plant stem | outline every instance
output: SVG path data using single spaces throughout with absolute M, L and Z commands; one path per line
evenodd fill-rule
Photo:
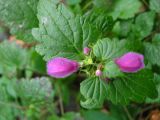
M 123 106 L 125 113 L 126 111 L 127 116 L 129 119 L 130 120 L 134 120 L 131 115 L 127 108 L 128 107 Z
M 63 103 L 62 99 L 61 90 L 58 84 L 57 86 L 57 90 L 59 98 L 59 103 L 60 107 L 61 115 L 64 115 L 64 110 Z
M 84 6 L 82 10 L 85 11 L 91 4 L 92 6 L 92 1 L 89 2 Z
M 149 8 L 149 7 L 148 3 L 144 0 L 142 0 L 143 4 L 147 7 Z

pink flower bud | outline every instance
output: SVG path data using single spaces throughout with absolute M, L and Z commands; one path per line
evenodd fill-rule
M 144 59 L 143 55 L 137 53 L 131 52 L 125 54 L 121 57 L 116 59 L 115 62 L 117 64 L 121 71 L 125 72 L 129 72 L 127 73 L 132 72 L 130 73 L 136 72 L 144 68 L 145 67 L 144 63 Z
M 83 53 L 86 55 L 90 55 L 89 54 L 91 50 L 90 48 L 86 47 L 83 49 Z
M 95 72 L 96 76 L 101 76 L 102 75 L 102 71 L 100 70 L 96 70 L 96 74 Z
M 56 78 L 63 78 L 68 76 L 75 72 L 79 69 L 79 64 L 75 61 L 64 58 L 58 57 L 59 58 L 54 58 L 48 61 L 47 66 L 47 71 L 48 75 L 49 75 Z

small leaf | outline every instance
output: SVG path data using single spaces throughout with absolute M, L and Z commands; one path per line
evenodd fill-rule
M 107 16 L 109 15 L 105 13 L 107 12 L 102 9 L 95 9 L 93 10 L 88 12 L 84 15 L 85 19 L 95 26 L 96 26 L 96 28 L 104 34 L 106 34 L 106 32 L 111 30 L 113 26 L 114 23 L 112 18 L 111 16 Z
M 141 2 L 138 0 L 126 0 L 128 1 L 124 0 L 120 0 L 116 1 L 113 11 L 112 13 L 111 11 L 111 15 L 112 15 L 114 19 L 120 18 L 122 19 L 126 19 L 134 17 L 135 14 L 139 12 L 141 6 Z
M 38 20 L 36 15 L 37 11 L 37 5 L 39 0 L 0 0 L 0 12 L 1 20 L 5 22 L 10 28 L 12 30 L 10 30 L 13 35 L 16 35 L 17 39 L 19 39 L 23 40 L 27 42 L 31 42 L 35 40 L 34 39 L 31 32 L 31 29 L 38 26 Z
M 6 90 L 7 89 L 8 94 L 13 97 L 16 98 L 17 96 L 16 92 L 14 88 L 14 82 L 12 83 L 11 81 L 9 85 L 8 83 Z
M 82 95 L 83 95 L 86 100 L 85 101 L 81 101 L 81 105 L 86 108 L 90 109 L 92 108 L 96 108 L 103 104 L 103 102 L 106 96 L 106 86 L 105 84 L 101 79 L 97 78 L 90 78 L 84 81 L 80 84 L 80 91 Z
M 114 31 L 112 32 L 119 36 L 122 37 L 127 37 L 130 33 L 132 25 L 133 20 L 131 19 L 127 20 L 119 21 L 117 21 L 114 26 L 112 31 Z
M 2 109 L 0 109 L 0 120 L 13 120 L 16 116 L 16 111 L 17 109 L 9 105 L 12 104 L 9 99 L 10 97 L 8 93 L 7 94 L 6 86 L 3 85 L 3 83 L 0 83 L 0 108 L 4 108 Z M 0 82 L 4 81 L 2 80 L 4 79 L 0 79 Z M 20 111 L 18 114 L 20 115 Z M 14 105 L 16 105 L 15 103 Z
M 145 56 L 148 61 L 152 64 L 155 65 L 159 65 L 160 67 L 160 51 L 159 53 L 160 49 L 160 38 L 159 40 L 155 38 L 154 39 L 152 43 L 146 43 L 148 42 L 144 43 L 145 49 Z
M 48 101 L 52 100 L 53 95 L 52 86 L 48 78 L 43 77 L 41 78 L 37 78 L 29 80 L 28 79 L 24 79 L 20 81 L 19 80 L 16 86 L 16 90 L 19 96 L 22 100 L 22 101 L 24 104 L 28 104 L 30 105 L 32 103 L 40 104 L 45 102 Z
M 145 97 L 153 98 L 157 97 L 157 93 L 155 85 L 153 79 L 153 75 L 150 70 L 143 70 L 137 73 L 131 74 L 126 74 L 126 76 L 125 77 L 117 78 L 112 81 L 108 84 L 107 94 L 107 98 L 113 102 L 115 104 L 128 104 L 133 101 L 138 102 L 142 102 L 147 98 Z
M 91 111 L 87 111 L 83 112 L 83 115 L 85 119 L 83 120 L 99 120 L 97 119 L 104 120 L 116 120 L 114 117 L 107 113 L 96 110 L 89 110 Z
M 134 38 L 130 37 L 132 38 L 128 38 L 126 41 L 126 49 L 127 47 L 128 51 L 132 51 L 140 53 L 144 52 L 143 51 L 143 47 L 144 49 L 143 42 L 142 41 L 133 37 Z M 131 34 L 132 34 L 132 33 L 131 32 Z
M 101 60 L 112 60 L 114 58 L 118 57 L 122 55 L 127 51 L 125 47 L 125 41 L 119 41 L 115 39 L 111 40 L 109 38 L 105 38 L 101 40 L 100 40 L 94 45 L 93 50 L 95 56 Z
M 31 55 L 30 60 L 29 67 L 36 72 L 41 73 L 46 73 L 46 63 L 43 59 L 42 56 L 39 55 L 35 50 L 35 49 L 31 51 L 30 54 Z
M 101 8 L 105 10 L 107 10 L 111 9 L 111 8 L 114 4 L 113 5 L 114 1 L 108 0 L 93 0 L 93 3 L 96 8 Z
M 92 99 L 88 98 L 90 99 L 86 99 L 85 101 L 81 101 L 80 103 L 83 108 L 90 109 L 98 108 L 102 107 L 102 102 L 100 102 L 96 100 Z
M 69 112 L 67 112 L 67 114 L 66 112 L 60 120 L 81 120 L 82 119 L 79 113 Z
M 154 42 L 160 42 L 160 34 L 155 34 L 152 40 Z
M 111 62 L 107 62 L 105 65 L 103 73 L 106 77 L 111 78 L 119 76 L 122 76 L 123 74 L 118 67 L 114 62 L 115 61 L 109 61 Z
M 155 79 L 154 77 L 156 85 L 156 86 L 158 93 L 158 97 L 154 99 L 148 98 L 146 99 L 146 103 L 160 103 L 160 75 L 155 74 Z
M 128 116 L 127 116 L 125 111 L 124 108 L 125 107 L 127 106 L 117 105 L 111 104 L 109 105 L 110 111 L 111 114 L 109 114 L 115 118 L 115 120 L 116 120 L 128 120 Z M 138 112 L 136 111 L 138 110 L 136 106 L 136 110 L 133 110 L 133 108 L 132 106 L 132 111 L 134 111 Z M 132 113 L 133 116 L 133 112 Z M 129 110 L 129 112 L 130 112 L 130 111 Z M 117 119 L 117 118 L 118 118 L 119 119 Z
M 158 13 L 160 13 L 160 0 L 151 0 L 149 1 L 150 5 L 150 9 L 156 11 Z
M 10 97 L 12 98 L 16 98 L 17 96 L 17 95 L 14 88 L 15 79 L 8 79 L 8 78 L 3 76 L 0 80 L 0 87 L 4 88 L 5 89 L 1 91 L 4 92 L 6 92 L 6 95 L 3 95 L 3 97 L 1 95 L 2 99 L 4 96 L 6 100 Z M 1 98 L 0 100 L 1 102 Z
M 83 0 L 66 0 L 67 4 L 72 5 L 74 5 L 78 4 Z
M 3 68 L 4 66 L 3 73 L 6 71 L 7 75 L 8 74 L 11 72 L 15 71 L 17 69 L 23 69 L 26 65 L 28 60 L 27 56 L 28 58 L 28 54 L 27 51 L 16 44 L 17 43 L 5 41 L 1 43 L 0 46 L 0 64 Z
M 137 33 L 137 35 L 141 40 L 146 37 L 151 33 L 154 23 L 155 16 L 155 12 L 151 11 L 149 12 L 145 12 L 141 14 L 137 17 L 135 21 L 135 25 L 133 27 L 133 31 L 136 35 Z
M 3 102 L 7 102 L 8 100 L 8 95 L 6 90 L 4 86 L 3 87 L 1 83 L 0 85 L 0 97 L 1 95 L 0 99 L 1 103 L 3 100 Z M 1 105 L 1 104 L 0 103 L 0 105 Z

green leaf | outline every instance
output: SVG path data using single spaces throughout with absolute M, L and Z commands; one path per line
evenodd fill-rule
M 118 67 L 114 62 L 115 61 L 111 61 L 106 63 L 104 68 L 103 73 L 106 77 L 111 78 L 119 76 L 122 76 L 123 74 Z
M 112 15 L 114 19 L 120 18 L 122 19 L 126 19 L 131 18 L 135 16 L 135 14 L 139 12 L 141 6 L 141 2 L 138 0 L 117 0 L 114 7 L 113 12 L 111 12 L 111 16 Z
M 110 111 L 110 115 L 112 116 L 117 120 L 128 120 L 128 117 L 125 110 L 124 111 L 124 107 L 127 107 L 125 106 L 117 105 L 111 104 L 109 105 Z M 134 111 L 137 111 L 137 107 L 136 110 Z
M 139 53 L 143 52 L 143 47 L 144 49 L 143 42 L 142 41 L 133 37 L 134 38 L 131 37 L 129 38 L 127 38 L 126 43 L 126 47 L 128 50 L 129 51 L 139 52 Z
M 158 34 L 155 34 L 152 40 L 154 42 L 160 42 L 160 33 L 156 33 Z
M 42 104 L 46 102 L 52 101 L 53 94 L 52 87 L 52 86 L 48 78 L 43 77 L 41 78 L 37 78 L 29 80 L 28 79 L 24 79 L 20 81 L 19 80 L 16 86 L 16 91 L 19 96 L 22 100 L 23 104 L 27 105 L 34 104 Z
M 104 120 L 117 120 L 117 119 L 111 116 L 111 115 L 104 112 L 102 112 L 94 110 L 90 110 L 90 111 L 83 112 L 84 120 L 99 120 L 97 119 Z
M 47 60 L 57 56 L 64 57 L 72 59 L 79 60 L 84 58 L 83 51 L 83 47 L 87 47 L 89 43 L 94 43 L 99 35 L 99 33 L 95 28 L 95 27 L 91 25 L 81 17 L 80 16 L 76 16 L 68 9 L 64 6 L 64 4 L 56 0 L 40 0 L 38 7 L 38 17 L 40 24 L 39 23 L 40 28 L 33 29 L 33 34 L 34 36 L 41 44 L 36 47 L 37 52 L 44 56 L 44 59 Z
M 105 13 L 107 12 L 102 9 L 94 9 L 94 10 L 87 12 L 84 16 L 86 19 L 87 20 L 93 25 L 96 26 L 97 29 L 103 33 L 103 37 L 106 33 L 106 32 L 111 30 L 113 26 L 114 23 L 112 18 L 111 16 L 107 16 L 109 15 Z
M 59 120 L 60 118 L 56 115 L 52 114 L 54 115 L 50 115 L 47 119 L 48 120 Z
M 80 85 L 80 91 L 83 96 L 85 99 L 85 101 L 81 101 L 81 105 L 86 108 L 88 109 L 95 108 L 96 108 L 102 105 L 104 100 L 106 96 L 106 89 L 107 89 L 105 84 L 104 81 L 100 80 L 102 79 L 96 78 L 92 77 L 94 78 L 90 78 L 83 81 Z
M 151 33 L 154 23 L 155 16 L 155 12 L 151 11 L 149 12 L 145 12 L 141 14 L 138 16 L 137 17 L 135 21 L 135 25 L 133 26 L 133 30 L 134 34 L 135 34 L 141 39 L 145 38 L 146 37 Z
M 41 73 L 46 73 L 46 63 L 43 59 L 42 56 L 39 55 L 35 50 L 35 49 L 31 51 L 30 54 L 31 55 L 30 60 L 29 67 L 36 72 Z
M 17 109 L 16 109 L 12 106 L 16 105 L 16 103 L 12 103 L 9 98 L 10 98 L 10 96 L 7 91 L 7 89 L 3 82 L 5 82 L 4 79 L 1 78 L 0 81 L 0 108 L 4 108 L 2 109 L 0 109 L 0 120 L 10 120 L 14 119 L 17 115 L 16 116 L 17 112 L 16 114 Z M 20 116 L 20 111 L 18 113 Z
M 26 66 L 28 58 L 27 58 L 28 56 L 27 51 L 16 44 L 17 43 L 5 41 L 1 43 L 0 46 L 0 64 L 4 69 L 3 68 L 4 72 L 3 70 L 4 73 L 7 68 L 7 74 L 9 74 L 9 72 L 14 71 L 16 69 L 22 69 Z
M 66 112 L 60 120 L 81 120 L 83 118 L 81 118 L 79 113 L 69 112 L 67 114 Z
M 0 0 L 0 12 L 1 20 L 5 22 L 10 28 L 13 35 L 16 35 L 17 39 L 19 39 L 23 40 L 27 42 L 31 42 L 35 40 L 34 39 L 31 32 L 31 29 L 38 26 L 38 20 L 36 15 L 37 11 L 37 5 L 39 0 Z
M 48 116 L 50 117 L 46 120 L 81 120 L 82 119 L 79 113 L 69 112 L 65 113 L 62 117 L 58 117 L 57 115 Z
M 160 75 L 155 74 L 155 80 L 156 86 L 158 93 L 158 97 L 154 99 L 148 98 L 146 99 L 146 103 L 160 103 Z
M 0 80 L 0 86 L 4 88 L 6 93 L 5 97 L 6 96 L 9 96 L 15 98 L 17 97 L 16 93 L 14 89 L 14 79 L 9 79 L 5 77 L 2 77 Z M 2 98 L 3 98 L 3 97 L 2 96 Z
M 150 7 L 150 9 L 156 11 L 158 13 L 160 13 L 160 0 L 151 0 L 149 1 Z
M 8 100 L 8 96 L 6 90 L 4 86 L 2 86 L 2 83 L 0 84 L 0 95 L 1 95 L 0 100 L 1 102 L 3 101 L 4 102 Z M 1 82 L 1 81 L 0 81 Z M 1 105 L 1 104 L 0 105 Z
M 145 49 L 145 56 L 148 61 L 152 64 L 155 65 L 159 65 L 160 67 L 160 51 L 159 53 L 160 49 L 160 38 L 159 40 L 155 38 L 154 39 L 152 42 L 153 43 L 146 43 L 148 42 L 144 43 Z
M 98 8 L 102 8 L 106 10 L 112 9 L 111 8 L 113 5 L 114 1 L 108 0 L 93 0 L 93 2 L 94 6 Z
M 123 41 L 117 41 L 119 40 L 115 39 L 112 40 L 108 38 L 103 38 L 105 39 L 100 40 L 94 45 L 93 50 L 95 56 L 101 60 L 112 60 L 114 58 L 118 57 L 122 55 L 127 51 L 125 47 L 125 41 L 121 40 Z
M 91 98 L 86 99 L 85 101 L 81 101 L 80 103 L 83 108 L 90 109 L 101 108 L 102 107 L 102 103 L 104 102 L 100 102 Z
M 67 4 L 72 5 L 74 5 L 78 4 L 83 0 L 66 0 Z
M 122 37 L 127 37 L 129 34 L 131 30 L 133 20 L 131 19 L 127 20 L 119 21 L 117 21 L 114 26 L 112 31 L 114 31 L 112 32 L 119 36 Z
M 113 80 L 108 84 L 107 94 L 107 98 L 113 102 L 115 104 L 124 104 L 124 105 L 128 104 L 133 101 L 136 102 L 142 102 L 147 98 L 145 97 L 153 98 L 157 97 L 157 93 L 155 85 L 153 79 L 153 75 L 150 70 L 143 70 L 139 72 L 138 73 L 128 74 L 127 73 L 125 77 L 116 78 Z
M 1 65 L 0 66 L 0 74 L 4 73 L 3 72 L 3 69 Z

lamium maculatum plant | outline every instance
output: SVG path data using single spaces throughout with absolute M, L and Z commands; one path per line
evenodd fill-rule
M 38 13 L 39 27 L 32 30 L 33 35 L 40 43 L 36 48 L 37 52 L 44 56 L 44 58 L 47 62 L 47 71 L 49 75 L 55 78 L 62 78 L 67 77 L 74 73 L 78 70 L 86 73 L 86 80 L 82 81 L 80 85 L 80 91 L 82 95 L 81 105 L 85 108 L 91 109 L 100 107 L 106 99 L 110 100 L 115 104 L 129 104 L 131 101 L 140 102 L 144 101 L 147 98 L 153 98 L 157 96 L 157 94 L 154 83 L 153 79 L 153 75 L 149 69 L 145 68 L 143 55 L 132 51 L 126 47 L 128 43 L 126 40 L 119 40 L 115 38 L 109 38 L 109 36 L 106 36 L 104 31 L 111 31 L 113 24 L 113 20 L 111 20 L 109 15 L 104 17 L 103 13 L 96 16 L 95 11 L 89 13 L 89 16 L 84 15 L 75 15 L 62 3 L 57 0 L 40 0 L 38 7 Z M 105 81 L 105 77 L 110 79 L 109 83 Z M 101 68 L 99 69 L 98 65 L 101 65 Z M 144 84 L 142 86 L 138 84 Z M 123 91 L 125 92 L 118 92 Z
M 150 114 L 145 118 L 148 119 L 154 112 L 149 113 L 148 108 L 153 108 L 152 103 L 159 106 L 154 109 L 159 110 L 160 96 L 160 6 L 160 0 L 68 0 L 0 0 L 0 39 L 4 38 L 1 34 L 1 27 L 10 31 L 5 38 L 10 39 L 0 43 L 0 109 L 0 120 L 31 119 L 61 120 L 61 118 L 65 120 L 81 120 L 80 113 L 87 117 L 83 120 L 90 120 L 94 119 L 94 115 L 103 116 L 97 112 L 98 108 L 100 113 L 105 113 L 108 119 L 112 116 L 119 114 L 123 116 L 118 118 L 120 120 L 132 120 L 132 117 L 138 120 L 143 120 L 143 115 Z M 79 114 L 72 113 L 66 114 L 74 105 L 74 110 L 79 112 Z M 139 108 L 146 113 L 139 113 Z M 126 113 L 127 119 L 122 115 Z M 17 116 L 17 110 L 21 114 Z M 91 114 L 86 112 L 91 110 Z M 15 114 L 12 116 L 9 114 Z

